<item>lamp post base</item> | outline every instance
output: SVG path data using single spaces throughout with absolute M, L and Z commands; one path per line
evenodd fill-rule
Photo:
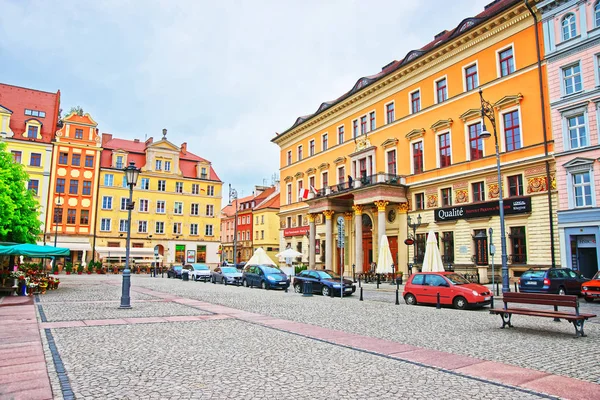
M 128 268 L 123 271 L 122 290 L 121 303 L 119 307 L 121 309 L 131 309 L 130 298 L 130 276 L 131 272 L 129 268 Z

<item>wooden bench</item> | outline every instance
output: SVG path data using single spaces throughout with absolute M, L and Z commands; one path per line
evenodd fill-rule
M 574 325 L 576 332 L 576 337 L 585 337 L 584 330 L 584 322 L 590 318 L 597 317 L 593 314 L 583 314 L 579 312 L 579 304 L 577 296 L 568 295 L 535 294 L 525 293 L 505 292 L 503 296 L 504 307 L 490 309 L 490 314 L 500 315 L 503 323 L 502 328 L 509 327 L 513 327 L 511 320 L 512 314 L 545 317 L 553 318 L 555 321 L 566 320 Z M 507 303 L 532 304 L 554 306 L 553 311 L 545 310 L 509 307 Z M 574 308 L 575 312 L 559 311 L 558 307 Z

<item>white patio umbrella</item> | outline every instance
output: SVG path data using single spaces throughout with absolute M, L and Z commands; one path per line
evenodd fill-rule
M 429 231 L 427 238 L 425 253 L 422 268 L 422 272 L 443 272 L 444 270 L 443 262 L 439 250 L 435 234 L 433 231 Z
M 386 235 L 382 235 L 381 239 L 381 243 L 379 245 L 379 251 L 377 265 L 376 270 L 376 274 L 389 274 L 394 272 L 392 268 L 393 260 L 392 254 L 390 249 L 388 240 Z
M 302 256 L 302 253 L 299 252 L 290 248 L 287 249 L 277 254 L 276 253 L 276 257 L 283 258 L 291 258 L 298 257 Z

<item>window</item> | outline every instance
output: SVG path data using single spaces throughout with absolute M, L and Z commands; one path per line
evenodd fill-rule
M 102 203 L 102 209 L 109 210 L 113 209 L 112 208 L 112 196 L 103 196 Z
M 322 137 L 322 151 L 324 151 L 328 149 L 328 134 L 324 134 Z
M 14 163 L 21 163 L 22 153 L 21 151 L 11 151 Z
M 78 139 L 83 139 L 83 129 L 76 129 L 75 132 L 75 138 Z
M 101 219 L 101 223 L 100 230 L 103 231 L 110 231 L 111 229 L 111 219 L 109 218 L 103 218 Z
M 297 201 L 302 201 L 303 199 L 301 192 L 302 194 L 303 185 L 303 181 L 301 180 L 300 179 L 297 183 L 298 194 Z
M 199 193 L 199 185 L 197 184 L 192 184 L 192 188 L 191 193 L 194 195 L 198 195 Z
M 568 40 L 576 36 L 577 33 L 576 28 L 576 19 L 574 14 L 570 13 L 563 18 L 561 25 L 562 27 L 562 37 L 563 41 Z
M 182 232 L 182 223 L 180 222 L 176 222 L 174 223 L 173 224 L 173 234 L 181 234 Z
M 480 136 L 482 128 L 482 123 L 477 123 L 468 126 L 469 138 L 469 142 L 470 160 L 477 160 L 483 158 L 483 140 Z
M 142 212 L 148 212 L 149 208 L 149 200 L 145 199 L 140 199 L 139 202 L 139 211 Z
M 510 227 L 510 234 L 511 258 L 513 264 L 526 264 L 526 246 L 525 227 L 520 227 Z
M 440 103 L 447 100 L 448 96 L 447 91 L 447 82 L 446 78 L 445 78 L 438 80 L 436 83 L 436 95 L 437 103 Z
M 28 127 L 27 137 L 30 138 L 37 138 L 39 128 L 38 126 L 30 125 Z
M 582 85 L 581 68 L 579 63 L 562 69 L 563 79 L 563 90 L 565 95 L 568 95 L 582 91 Z
M 594 8 L 594 13 L 595 27 L 599 27 L 600 25 L 600 2 L 597 2 Z
M 504 125 L 504 129 L 506 144 L 506 150 L 509 151 L 520 149 L 522 146 L 521 142 L 520 127 L 519 115 L 518 110 L 517 110 L 503 114 Z
M 338 166 L 338 183 L 344 183 L 346 178 L 345 172 L 345 168 L 344 166 L 340 166 L 339 168 Z
M 157 221 L 155 224 L 155 233 L 158 234 L 164 234 L 164 222 L 160 221 Z
M 58 178 L 56 184 L 56 193 L 64 193 L 65 191 L 65 179 L 62 178 Z
M 309 156 L 313 156 L 315 153 L 315 142 L 314 140 L 310 140 L 309 143 Z M 299 155 L 299 160 L 301 159 L 301 155 Z
M 90 167 L 90 168 L 94 166 L 94 157 L 89 155 L 86 155 L 85 158 L 85 167 Z
M 159 200 L 156 203 L 156 213 L 165 213 L 165 201 Z
M 207 224 L 205 227 L 205 236 L 213 236 L 213 225 Z M 248 236 L 249 238 L 249 233 Z
M 367 116 L 362 116 L 360 119 L 360 128 L 361 134 L 366 134 L 367 132 Z
M 376 129 L 375 111 L 373 111 L 369 113 L 370 129 L 370 131 L 372 131 Z
M 300 145 L 299 147 L 298 145 L 297 152 L 297 161 L 301 161 L 303 156 L 302 152 L 303 148 L 302 150 L 302 145 Z
M 264 240 L 264 230 L 261 230 L 261 240 Z
M 76 166 L 80 166 L 81 162 L 81 155 L 79 154 L 73 154 L 71 160 L 71 165 Z
M 581 114 L 570 117 L 567 119 L 569 136 L 569 144 L 571 149 L 575 149 L 587 146 L 587 135 L 584 116 L 585 115 Z
M 194 216 L 198 216 L 199 214 L 199 204 L 195 203 L 193 203 L 192 205 L 191 203 L 190 214 Z
M 323 172 L 321 177 L 322 179 L 322 188 L 324 188 L 328 186 L 328 172 L 326 171 L 327 172 Z
M 30 158 L 30 166 L 41 166 L 41 154 L 39 153 L 31 153 Z
M 415 210 L 423 210 L 425 205 L 424 198 L 424 193 L 418 193 L 416 194 L 415 195 Z
M 452 189 L 450 188 L 445 188 L 441 189 L 441 194 L 442 206 L 451 206 L 452 204 Z
M 473 202 L 481 202 L 485 200 L 484 183 L 482 182 L 477 182 L 472 184 L 473 200 Z
M 54 210 L 53 222 L 56 224 L 62 224 L 63 216 L 63 209 L 60 207 L 55 207 Z
M 261 218 L 261 224 L 264 224 L 264 215 L 262 215 Z
M 395 118 L 394 108 L 394 104 L 393 102 L 391 103 L 386 105 L 386 123 L 389 123 L 387 124 L 394 122 Z
M 352 126 L 353 138 L 359 137 L 358 136 L 358 120 L 353 120 L 352 122 Z
M 396 175 L 397 171 L 396 166 L 396 150 L 394 149 L 387 152 L 387 173 L 392 175 Z
M 124 168 L 123 157 L 122 155 L 118 155 L 117 157 L 116 155 L 115 167 L 119 169 L 123 169 Z
M 91 190 L 92 182 L 90 181 L 83 181 L 82 194 L 83 195 L 91 195 Z
M 39 180 L 29 180 L 28 185 L 28 190 L 29 190 L 34 194 L 32 195 L 36 196 L 38 195 L 39 185 Z
M 522 175 L 515 175 L 507 177 L 509 190 L 509 197 L 523 196 L 524 195 L 523 190 Z
M 120 209 L 121 211 L 125 211 L 127 210 L 128 198 L 126 197 L 121 197 L 120 202 Z
M 104 179 L 104 186 L 113 186 L 113 182 L 114 178 L 113 174 L 105 174 Z
M 157 190 L 160 191 L 166 191 L 166 181 L 164 180 L 158 180 L 157 185 Z
M 165 161 L 164 164 L 164 170 L 168 172 L 171 171 L 171 162 L 169 161 Z
M 128 187 L 127 182 L 127 178 L 126 174 L 122 176 L 122 186 L 123 188 L 127 188 Z
M 287 165 L 291 165 L 292 163 L 292 153 L 293 152 L 289 151 L 287 153 Z
M 425 252 L 426 246 L 426 234 L 417 234 L 416 237 L 417 259 L 417 263 L 422 263 L 424 259 Z
M 424 169 L 423 160 L 423 143 L 424 142 L 420 141 L 412 144 L 413 156 L 413 173 L 422 173 Z
M 127 232 L 128 230 L 128 228 L 127 219 L 120 219 L 119 224 L 119 232 Z
M 287 187 L 287 204 L 292 204 L 292 184 L 288 184 Z
M 442 258 L 444 263 L 454 263 L 454 251 L 453 232 L 443 232 L 442 235 L 443 250 L 443 254 Z
M 478 65 L 474 64 L 470 66 L 465 68 L 465 77 L 466 91 L 469 91 L 474 89 L 479 86 L 478 85 L 478 79 L 477 66 Z
M 473 237 L 475 249 L 475 265 L 488 265 L 488 240 L 487 235 L 485 229 L 475 229 L 473 233 Z
M 59 159 L 58 163 L 62 165 L 64 165 L 68 164 L 68 153 L 64 152 L 60 152 L 59 155 Z
M 80 225 L 88 225 L 89 223 L 89 210 L 81 210 L 80 213 Z
M 411 100 L 411 113 L 416 113 L 420 111 L 421 109 L 420 94 L 420 90 L 418 90 L 410 94 Z
M 590 176 L 590 172 L 586 171 L 586 172 L 572 174 L 574 201 L 575 207 L 588 207 L 592 206 L 592 186 Z
M 515 68 L 514 63 L 513 49 L 514 48 L 510 47 L 506 49 L 501 51 L 498 53 L 500 68 L 500 76 L 503 77 L 508 75 L 514 72 Z
M 147 221 L 138 221 L 138 233 L 147 233 Z
M 190 235 L 198 235 L 198 224 L 194 223 L 195 224 L 190 224 Z
M 44 118 L 46 114 L 44 111 L 41 111 L 29 109 L 25 109 L 25 115 L 39 117 Z
M 451 153 L 450 136 L 450 132 L 445 133 L 438 135 L 439 157 L 440 168 L 446 167 L 451 165 Z
M 77 180 L 70 180 L 70 184 L 69 191 L 70 194 L 78 194 L 78 185 L 79 181 Z
M 174 214 L 180 215 L 183 214 L 183 203 L 181 202 L 174 202 Z
M 260 217 L 256 216 L 256 220 L 255 224 L 259 225 L 257 224 L 259 224 L 259 218 Z
M 207 188 L 207 195 L 210 196 L 214 196 L 214 186 L 212 185 L 208 185 Z
M 339 128 L 338 126 L 338 144 L 342 144 L 344 141 L 344 126 L 340 126 Z
M 176 182 L 175 192 L 178 193 L 183 193 L 183 182 Z
M 149 190 L 149 182 L 150 182 L 149 178 L 143 178 L 142 177 L 140 186 L 141 185 L 140 189 L 145 190 Z
M 155 163 L 155 169 L 159 171 L 162 169 L 162 160 L 156 160 Z

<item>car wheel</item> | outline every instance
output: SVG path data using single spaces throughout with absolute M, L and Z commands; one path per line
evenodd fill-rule
M 300 284 L 296 284 L 295 286 L 294 284 L 294 292 L 297 293 L 302 293 L 302 288 Z
M 559 287 L 558 292 L 559 295 L 565 295 L 566 293 L 566 291 L 564 287 Z
M 588 297 L 584 297 L 585 301 L 589 303 L 590 303 L 594 301 L 594 298 Z
M 242 283 L 244 287 L 248 288 L 249 286 L 248 282 L 245 278 Z
M 225 277 L 223 277 L 221 281 L 221 282 L 223 285 L 227 285 L 227 281 Z
M 261 282 L 261 289 L 268 290 L 268 286 L 264 280 L 262 281 Z
M 415 296 L 411 294 L 407 294 L 405 297 L 405 303 L 408 305 L 416 305 L 417 303 Z
M 213 277 L 215 276 L 211 277 L 211 282 L 214 284 L 216 284 L 216 279 Z
M 329 296 L 330 294 L 330 290 L 328 286 L 323 286 L 321 292 L 322 295 L 325 296 Z
M 458 296 L 453 300 L 453 304 L 454 308 L 461 310 L 465 310 L 468 305 L 468 303 L 467 301 L 464 297 Z

